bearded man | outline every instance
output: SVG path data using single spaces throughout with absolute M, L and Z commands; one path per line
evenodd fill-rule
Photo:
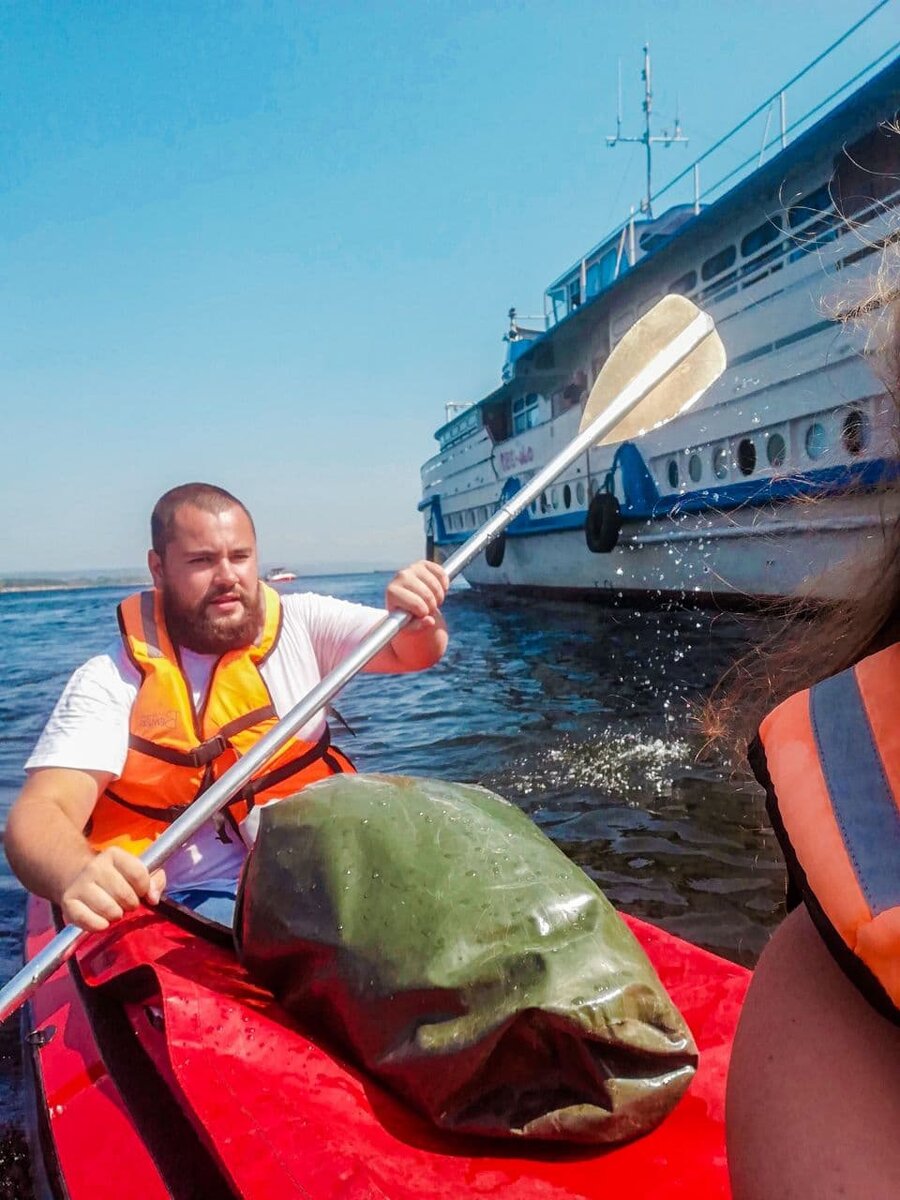
M 149 873 L 137 856 L 201 793 L 363 641 L 385 612 L 313 593 L 280 596 L 259 580 L 255 529 L 248 509 L 222 487 L 192 482 L 166 492 L 153 508 L 148 563 L 155 589 L 126 598 L 118 609 L 120 636 L 107 652 L 88 660 L 70 678 L 26 766 L 27 780 L 8 817 L 4 847 L 13 870 L 28 889 L 58 904 L 66 921 L 88 930 L 101 930 L 143 901 L 155 905 L 164 894 L 210 918 L 230 925 L 239 874 L 257 829 L 259 808 L 328 775 L 354 767 L 332 744 L 323 712 L 317 713 L 253 779 L 215 821 L 209 822 L 159 870 Z M 422 561 L 399 572 L 386 587 L 385 609 L 407 611 L 414 619 L 364 668 L 371 673 L 424 670 L 439 660 L 447 647 L 447 630 L 439 611 L 449 583 L 440 565 Z

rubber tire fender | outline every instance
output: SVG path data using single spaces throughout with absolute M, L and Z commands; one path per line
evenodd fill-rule
M 506 539 L 505 533 L 501 533 L 489 543 L 484 552 L 487 565 L 492 568 L 499 568 L 503 561 L 505 553 Z
M 606 491 L 601 491 L 593 496 L 589 505 L 584 526 L 587 546 L 592 553 L 608 553 L 614 549 L 618 542 L 622 524 L 619 502 L 614 495 Z

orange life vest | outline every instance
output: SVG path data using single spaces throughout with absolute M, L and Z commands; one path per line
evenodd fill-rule
M 770 817 L 785 854 L 792 880 L 839 962 L 879 1011 L 896 1021 L 900 1016 L 900 643 L 867 657 L 851 668 L 787 699 L 765 718 L 751 752 L 751 762 L 768 795 Z
M 202 710 L 195 711 L 191 691 L 166 628 L 161 595 L 157 590 L 131 595 L 119 605 L 118 618 L 125 649 L 142 676 L 130 718 L 129 749 L 122 773 L 99 798 L 85 834 L 96 849 L 115 844 L 138 854 L 276 723 L 277 716 L 259 668 L 277 645 L 281 628 L 281 602 L 276 591 L 262 584 L 265 608 L 263 631 L 258 644 L 225 653 L 215 664 Z M 291 795 L 310 782 L 354 769 L 349 759 L 331 745 L 328 728 L 316 744 L 293 738 L 242 789 L 226 809 L 235 823 L 241 821 L 253 806 Z

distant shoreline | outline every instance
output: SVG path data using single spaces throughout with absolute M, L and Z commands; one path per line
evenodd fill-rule
M 147 580 L 141 581 L 103 581 L 93 582 L 89 581 L 7 584 L 0 582 L 0 594 L 16 594 L 38 592 L 113 589 L 111 590 L 133 587 L 146 587 L 151 586 Z
M 86 590 L 118 590 L 130 588 L 152 588 L 152 582 L 144 576 L 120 579 L 100 578 L 93 580 L 89 579 L 67 580 L 41 580 L 5 581 L 0 578 L 0 595 Z M 300 575 L 292 584 L 302 585 L 304 581 L 332 577 L 348 577 L 390 573 L 391 568 L 364 568 L 359 570 L 349 571 L 313 571 Z

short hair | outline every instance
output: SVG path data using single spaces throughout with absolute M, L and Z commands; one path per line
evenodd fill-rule
M 251 515 L 245 505 L 233 495 L 221 487 L 200 482 L 191 482 L 174 487 L 162 495 L 156 503 L 151 514 L 151 543 L 154 551 L 162 559 L 166 548 L 174 533 L 174 520 L 179 509 L 187 504 L 210 513 L 217 514 L 230 507 L 239 507 L 246 515 L 256 536 L 255 526 Z

